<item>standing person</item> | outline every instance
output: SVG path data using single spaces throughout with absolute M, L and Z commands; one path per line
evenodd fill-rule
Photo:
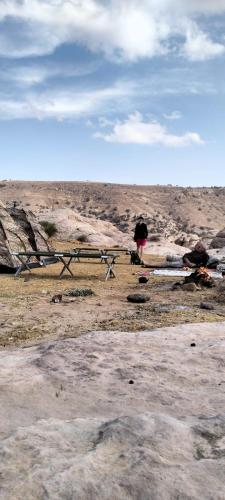
M 140 217 L 138 217 L 137 223 L 135 228 L 134 237 L 134 241 L 136 242 L 137 248 L 137 252 L 141 261 L 142 261 L 143 253 L 144 248 L 147 242 L 148 232 L 147 226 L 144 221 L 144 219 L 141 215 Z

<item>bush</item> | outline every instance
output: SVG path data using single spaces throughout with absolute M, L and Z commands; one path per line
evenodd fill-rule
M 40 223 L 45 232 L 49 238 L 55 236 L 57 232 L 57 228 L 55 224 L 56 223 L 54 223 L 47 221 L 40 221 Z
M 88 236 L 86 234 L 82 234 L 76 238 L 77 240 L 78 241 L 82 243 L 87 242 L 88 242 Z

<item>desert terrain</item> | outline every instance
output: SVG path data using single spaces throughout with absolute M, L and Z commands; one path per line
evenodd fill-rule
M 66 275 L 59 281 L 60 264 L 25 272 L 18 279 L 11 275 L 1 275 L 0 306 L 0 343 L 1 355 L 0 378 L 0 457 L 0 498 L 4 500 L 99 500 L 221 500 L 225 499 L 224 476 L 225 457 L 224 378 L 225 291 L 222 279 L 217 279 L 214 288 L 173 289 L 173 284 L 183 278 L 150 275 L 150 269 L 130 265 L 129 256 L 122 252 L 115 265 L 116 277 L 105 281 L 105 264 L 88 261 L 72 264 L 74 278 Z M 54 222 L 59 232 L 50 243 L 59 250 L 92 245 L 133 248 L 132 232 L 137 214 L 143 213 L 149 223 L 150 237 L 144 260 L 156 267 L 162 263 L 167 253 L 181 255 L 201 236 L 209 247 L 215 235 L 224 228 L 225 188 L 191 188 L 104 185 L 87 183 L 30 183 L 3 180 L 0 189 L 0 198 L 5 204 L 14 201 L 35 213 L 39 220 Z M 149 300 L 142 304 L 128 303 L 127 296 L 134 293 L 143 294 Z M 92 290 L 92 295 L 76 297 L 69 293 L 73 290 Z M 52 296 L 62 294 L 62 303 L 53 303 Z M 211 254 L 223 255 L 223 248 L 210 249 Z M 185 237 L 185 246 L 174 244 L 178 237 Z M 138 283 L 141 274 L 148 278 L 147 284 Z
M 141 274 L 148 276 L 148 270 L 137 266 L 131 266 L 129 262 L 129 255 L 121 255 L 115 267 L 116 278 L 105 281 L 105 265 L 98 262 L 85 261 L 78 264 L 72 264 L 71 268 L 74 274 L 74 279 L 66 273 L 60 281 L 58 277 L 62 264 L 49 265 L 47 269 L 34 269 L 30 275 L 26 271 L 18 278 L 8 275 L 1 275 L 0 307 L 1 315 L 1 326 L 0 343 L 1 347 L 37 343 L 45 339 L 51 339 L 73 337 L 95 330 L 135 331 L 151 329 L 166 326 L 172 326 L 182 323 L 193 323 L 225 321 L 225 305 L 219 301 L 217 288 L 198 290 L 194 292 L 190 291 L 172 290 L 172 285 L 183 278 L 156 276 L 149 276 L 148 284 L 140 284 L 138 280 Z M 143 304 L 132 304 L 127 301 L 127 296 L 133 292 L 149 296 L 149 301 Z M 64 294 L 71 289 L 83 290 L 87 289 L 92 290 L 93 295 L 82 297 L 71 297 Z M 163 257 L 148 255 L 145 259 L 156 266 L 163 261 Z M 57 294 L 62 294 L 63 299 L 61 303 L 52 303 L 51 298 Z M 214 308 L 210 310 L 200 308 L 201 302 L 213 303 Z M 65 244 L 54 241 L 57 248 L 65 248 Z
M 109 243 L 109 238 L 116 240 L 115 230 L 119 230 L 119 235 L 127 241 L 134 227 L 137 215 L 141 214 L 145 217 L 151 231 L 152 241 L 158 241 L 164 237 L 173 242 L 181 235 L 185 235 L 185 241 L 187 245 L 200 237 L 209 242 L 224 227 L 225 213 L 225 188 L 221 187 L 203 188 L 189 188 L 169 186 L 151 186 L 121 185 L 105 183 L 79 182 L 32 182 L 1 180 L 0 185 L 0 198 L 3 203 L 15 201 L 26 208 L 33 210 L 40 220 L 46 219 L 58 222 L 60 239 L 67 240 L 85 234 L 87 240 L 91 243 L 97 243 L 93 235 L 97 232 L 99 239 Z M 67 223 L 69 217 L 71 224 Z M 84 228 L 88 222 L 89 226 Z

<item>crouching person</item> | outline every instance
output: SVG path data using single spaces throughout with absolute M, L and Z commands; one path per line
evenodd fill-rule
M 188 267 L 192 268 L 199 267 L 203 266 L 206 267 L 209 260 L 209 256 L 204 245 L 200 240 L 195 246 L 193 251 L 186 253 L 183 257 L 183 264 Z

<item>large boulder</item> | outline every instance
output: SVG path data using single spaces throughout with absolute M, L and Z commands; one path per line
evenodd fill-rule
M 210 245 L 210 248 L 214 249 L 217 248 L 224 248 L 225 246 L 225 229 L 224 229 L 220 231 L 219 231 L 215 237 L 213 239 Z
M 186 499 L 197 500 L 225 499 L 224 476 L 225 461 L 224 368 L 225 323 L 210 323 L 159 329 L 154 331 L 128 332 L 93 332 L 78 338 L 55 340 L 24 349 L 6 349 L 1 352 L 0 375 L 0 390 L 1 398 L 0 413 L 1 499 L 14 500 L 74 499 L 81 500 L 147 499 L 158 500 Z
M 72 241 L 77 240 L 83 243 L 88 243 L 97 246 L 108 247 L 116 245 L 128 247 L 132 246 L 132 234 L 126 234 L 122 232 L 114 225 L 110 222 L 101 220 L 94 217 L 86 217 L 81 215 L 75 210 L 68 208 L 62 208 L 64 209 L 44 210 L 38 214 L 39 221 L 46 220 L 55 224 L 58 231 L 57 235 L 60 240 L 65 241 Z
M 45 250 L 49 250 L 50 248 L 45 235 L 40 225 L 32 212 L 14 207 L 5 207 L 0 201 L 0 269 L 5 270 L 5 268 L 16 268 L 19 262 L 18 259 L 11 255 L 12 252 L 28 251 Z

